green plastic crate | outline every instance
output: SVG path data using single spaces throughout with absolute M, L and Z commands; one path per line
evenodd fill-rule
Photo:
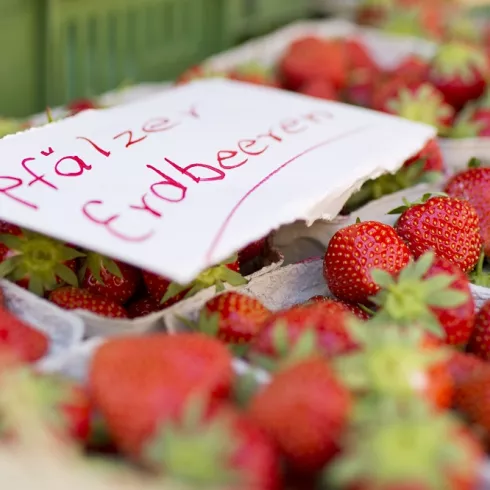
M 220 50 L 223 46 L 222 29 L 222 3 L 229 0 L 47 0 L 47 53 L 46 96 L 48 105 L 59 105 L 75 98 L 93 96 L 115 88 L 125 82 L 160 81 L 173 78 L 191 65 Z
M 285 24 L 308 16 L 311 10 L 311 0 L 226 0 L 226 16 L 224 29 L 229 44 L 233 44 L 240 41 L 245 38 L 251 37 L 265 33 Z
M 44 28 L 43 18 L 44 6 L 44 0 L 0 0 L 0 43 L 1 49 L 0 62 L 1 66 L 0 89 L 0 116 L 25 116 L 36 112 L 42 109 L 44 102 L 44 48 L 43 44 Z

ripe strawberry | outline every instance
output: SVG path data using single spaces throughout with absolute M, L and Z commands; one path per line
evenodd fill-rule
M 346 86 L 344 89 L 343 94 L 344 99 L 349 103 L 368 108 L 372 106 L 374 94 L 378 85 L 379 85 L 381 76 L 379 72 L 369 69 L 358 68 L 350 72 L 349 75 Z
M 269 318 L 272 313 L 257 299 L 234 291 L 228 291 L 214 297 L 207 301 L 201 310 L 198 322 L 196 326 L 202 332 L 215 336 L 224 342 L 233 346 L 241 346 L 248 345 L 257 336 L 265 321 Z
M 437 409 L 442 410 L 449 408 L 452 402 L 453 388 L 452 379 L 447 370 L 447 361 L 449 353 L 424 341 L 425 333 L 414 324 L 409 329 L 393 324 L 366 323 L 350 324 L 349 331 L 360 347 L 359 351 L 343 356 L 334 361 L 339 376 L 352 392 L 360 396 L 390 398 L 404 403 L 416 396 L 424 400 Z
M 129 303 L 126 308 L 129 318 L 133 318 L 132 319 L 146 316 L 159 311 L 163 308 L 160 302 L 149 296 L 145 296 Z
M 283 79 L 286 88 L 293 90 L 297 90 L 306 83 L 315 79 L 320 79 L 330 82 L 337 90 L 344 86 L 347 75 L 347 63 L 344 53 L 343 47 L 341 42 L 334 40 L 328 40 L 315 37 L 304 37 L 293 42 L 289 47 L 279 64 L 279 72 Z
M 202 290 L 210 287 L 215 286 L 217 292 L 224 291 L 224 282 L 234 286 L 239 286 L 247 284 L 247 280 L 239 274 L 240 266 L 238 255 L 234 256 L 222 263 L 204 271 L 191 283 L 187 285 L 181 285 L 173 283 L 162 277 L 148 272 L 143 271 L 143 276 L 149 295 L 161 302 L 162 307 L 168 307 L 184 298 L 190 297 Z
M 220 406 L 209 414 L 195 414 L 195 408 L 190 404 L 180 421 L 161 424 L 145 451 L 145 457 L 152 468 L 163 473 L 172 479 L 195 488 L 203 487 L 236 488 L 243 490 L 278 490 L 280 486 L 279 454 L 273 444 L 255 424 L 245 415 L 227 406 Z
M 82 309 L 96 314 L 100 316 L 111 318 L 128 318 L 128 315 L 124 307 L 105 297 L 94 294 L 87 290 L 66 286 L 52 291 L 49 296 L 49 301 L 64 309 L 71 310 Z
M 409 167 L 417 162 L 423 161 L 423 172 L 443 172 L 445 167 L 441 150 L 437 139 L 431 139 L 423 148 L 419 153 L 405 162 L 404 165 L 405 168 Z
M 89 386 L 95 404 L 102 414 L 115 441 L 121 450 L 140 461 L 143 447 L 151 440 L 159 426 L 168 422 L 179 420 L 186 405 L 192 397 L 198 396 L 203 403 L 207 403 L 208 396 L 214 400 L 222 400 L 229 395 L 233 379 L 232 356 L 222 343 L 210 337 L 196 333 L 171 335 L 157 333 L 144 336 L 129 336 L 110 339 L 99 347 L 92 360 L 89 375 Z
M 451 355 L 448 361 L 448 371 L 451 376 L 456 395 L 456 397 L 459 391 L 459 387 L 482 370 L 486 370 L 490 369 L 490 365 L 478 357 L 472 354 L 454 351 Z
M 396 274 L 408 264 L 411 256 L 408 248 L 392 227 L 385 224 L 373 221 L 368 221 L 351 225 L 337 231 L 330 241 L 324 258 L 323 271 L 326 282 L 331 292 L 338 298 L 351 303 L 366 303 L 369 297 L 376 293 L 379 289 L 372 279 L 370 272 L 372 268 L 380 268 L 392 274 Z
M 396 98 L 399 92 L 408 88 L 414 90 L 422 84 L 423 80 L 414 80 L 406 79 L 394 74 L 395 75 L 390 75 L 386 78 L 380 81 L 375 88 L 372 99 L 372 109 L 383 112 L 388 112 L 388 104 L 391 99 Z
M 42 358 L 48 353 L 49 347 L 49 339 L 44 333 L 30 326 L 17 317 L 12 313 L 0 307 L 0 347 L 4 347 L 12 351 L 21 361 L 28 362 L 35 362 Z
M 486 361 L 490 361 L 490 301 L 486 301 L 479 311 L 476 317 L 473 331 L 468 346 L 468 351 Z
M 304 95 L 326 100 L 339 101 L 339 96 L 338 91 L 329 80 L 319 78 L 315 78 L 317 79 L 312 79 L 304 83 L 298 90 L 298 92 Z
M 463 346 L 468 342 L 472 331 L 475 315 L 475 306 L 467 276 L 455 265 L 441 257 L 436 257 L 433 252 L 428 252 L 419 258 L 417 262 L 408 265 L 395 277 L 384 271 L 378 270 L 372 271 L 371 275 L 380 287 L 382 291 L 371 300 L 380 308 L 375 317 L 378 321 L 384 322 L 391 321 L 409 328 L 414 324 L 419 323 L 429 332 L 444 340 L 448 345 Z
M 376 62 L 375 62 L 368 49 L 361 39 L 351 38 L 343 40 L 344 51 L 350 71 L 361 70 L 366 70 L 376 73 L 380 70 Z
M 5 221 L 0 220 L 0 236 L 5 235 L 21 236 L 22 232 L 21 228 L 15 225 L 9 223 Z M 8 256 L 10 249 L 0 241 L 0 263 L 4 261 Z
M 317 303 L 328 302 L 333 301 L 342 305 L 348 309 L 352 313 L 357 317 L 362 320 L 367 320 L 371 317 L 368 313 L 357 305 L 340 300 L 333 299 L 326 296 L 317 295 L 309 299 L 307 303 Z
M 486 78 L 488 74 L 488 63 L 483 52 L 477 47 L 464 43 L 452 42 L 441 45 L 432 61 L 429 76 L 430 81 L 442 92 L 446 101 L 458 111 L 469 101 L 477 99 L 483 95 L 486 87 Z
M 417 55 L 409 55 L 401 61 L 399 65 L 396 66 L 391 75 L 407 81 L 417 81 L 419 82 L 427 80 L 429 73 L 430 68 L 429 64 L 426 60 L 421 57 Z
M 417 84 L 399 89 L 395 96 L 386 101 L 386 112 L 417 122 L 423 123 L 434 126 L 438 129 L 439 134 L 446 134 L 452 124 L 454 117 L 454 108 L 445 102 L 443 94 L 432 85 L 428 83 Z
M 122 304 L 126 303 L 134 294 L 138 286 L 141 277 L 139 271 L 134 267 L 120 261 L 116 261 L 93 252 L 88 252 L 80 270 L 81 284 L 83 288 L 96 295 L 105 297 L 117 303 Z
M 251 359 L 273 369 L 276 361 L 291 362 L 308 357 L 314 354 L 321 354 L 327 357 L 332 357 L 346 353 L 357 347 L 348 333 L 347 324 L 353 317 L 348 308 L 337 302 L 328 300 L 323 302 L 297 306 L 274 313 L 265 320 L 251 345 L 249 354 Z
M 95 109 L 99 108 L 99 105 L 95 101 L 88 99 L 78 99 L 73 101 L 68 104 L 67 108 L 71 116 L 75 115 L 86 110 Z
M 478 215 L 481 235 L 483 242 L 483 247 L 485 255 L 490 256 L 490 216 L 488 211 L 490 208 L 490 168 L 484 167 L 480 167 L 476 160 L 471 163 L 473 167 L 459 173 L 452 177 L 447 183 L 444 190 L 450 197 L 466 200 L 472 205 Z
M 344 452 L 325 472 L 325 483 L 332 487 L 360 490 L 425 490 L 438 488 L 448 490 L 468 490 L 476 487 L 480 477 L 480 469 L 484 456 L 481 446 L 468 430 L 455 418 L 449 415 L 435 415 L 414 402 L 415 408 L 407 408 L 399 414 L 387 416 L 386 411 L 378 409 L 379 414 L 367 423 L 355 425 L 347 435 Z
M 490 137 L 490 108 L 479 105 L 468 104 L 460 113 L 456 119 L 452 129 L 448 135 L 452 138 L 469 138 Z
M 257 393 L 250 403 L 249 414 L 272 439 L 285 457 L 288 464 L 297 471 L 302 473 L 317 471 L 330 461 L 337 452 L 349 418 L 352 402 L 349 392 L 336 377 L 329 366 L 321 359 L 312 358 L 278 373 L 267 386 Z
M 251 243 L 238 252 L 238 260 L 240 265 L 244 264 L 253 260 L 259 257 L 263 257 L 265 252 L 267 248 L 267 236 L 260 239 Z
M 78 280 L 74 271 L 76 267 L 76 259 L 83 256 L 79 251 L 58 241 L 40 234 L 24 229 L 18 235 L 18 229 L 14 226 L 12 234 L 8 232 L 0 235 L 0 242 L 9 250 L 4 254 L 0 267 L 0 277 L 10 280 L 27 289 L 38 296 L 43 296 L 45 292 L 50 291 L 65 283 L 75 287 L 78 287 Z
M 406 201 L 404 205 L 390 212 L 390 214 L 401 214 L 395 225 L 395 229 L 398 234 L 407 244 L 412 254 L 417 258 L 429 250 L 434 250 L 437 255 L 443 257 L 460 267 L 463 272 L 471 271 L 477 264 L 482 244 L 478 216 L 472 205 L 466 201 L 444 196 L 432 196 L 426 193 L 421 200 L 411 203 Z

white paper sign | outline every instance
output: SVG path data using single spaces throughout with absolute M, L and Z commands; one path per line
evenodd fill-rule
M 192 83 L 131 105 L 99 111 L 88 111 L 66 120 L 0 140 L 0 218 L 159 273 L 181 283 L 188 283 L 202 270 L 228 257 L 235 251 L 279 226 L 300 219 L 311 221 L 335 216 L 352 191 L 368 178 L 396 169 L 436 134 L 433 128 L 346 105 L 326 102 L 296 94 L 223 80 L 210 80 Z

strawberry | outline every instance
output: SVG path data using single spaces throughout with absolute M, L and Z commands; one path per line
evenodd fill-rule
M 233 286 L 242 286 L 249 282 L 238 272 L 240 269 L 240 262 L 236 254 L 221 264 L 220 264 L 203 271 L 191 284 L 185 285 L 180 285 L 176 283 L 169 283 L 168 285 L 166 280 L 157 276 L 148 278 L 148 274 L 144 274 L 144 278 L 150 295 L 156 299 L 160 299 L 162 304 L 166 306 L 176 303 L 178 298 L 187 298 L 192 296 L 204 289 L 215 286 L 216 292 L 220 292 L 224 290 L 224 284 L 227 283 Z M 158 292 L 159 294 L 165 285 L 165 291 L 163 297 L 158 298 Z
M 362 320 L 367 320 L 371 317 L 367 312 L 357 305 L 340 300 L 333 300 L 326 296 L 317 295 L 309 299 L 307 303 L 317 303 L 328 302 L 333 301 L 342 305 L 348 309 L 352 313 L 357 317 Z
M 486 361 L 490 361 L 490 301 L 486 301 L 481 308 L 478 313 L 475 320 L 474 327 L 468 346 L 468 351 Z
M 367 108 L 372 106 L 373 98 L 377 87 L 380 81 L 380 73 L 369 69 L 359 68 L 350 72 L 343 94 L 346 101 L 352 104 Z
M 374 60 L 365 44 L 360 39 L 352 38 L 343 40 L 344 51 L 350 71 L 361 70 L 370 71 L 376 73 L 380 70 L 377 64 Z
M 332 84 L 329 80 L 319 78 L 315 78 L 317 79 L 312 79 L 304 83 L 298 90 L 298 92 L 304 95 L 326 100 L 330 100 L 335 101 L 339 100 L 339 95 L 337 90 Z
M 480 231 L 482 238 L 485 255 L 490 256 L 490 217 L 488 211 L 490 208 L 490 168 L 484 167 L 480 167 L 478 161 L 472 160 L 470 168 L 455 175 L 447 182 L 444 191 L 453 198 L 457 198 L 467 200 L 475 210 L 479 219 Z
M 348 302 L 365 304 L 369 298 L 380 289 L 372 280 L 370 272 L 372 268 L 380 268 L 392 274 L 396 274 L 407 265 L 411 257 L 409 249 L 393 228 L 385 224 L 373 221 L 352 224 L 338 231 L 337 231 L 330 241 L 324 258 L 323 273 L 327 284 L 331 292 L 338 298 Z
M 115 261 L 94 252 L 88 252 L 80 270 L 81 286 L 93 294 L 105 297 L 117 303 L 122 304 L 127 302 L 134 294 L 138 286 L 141 277 L 139 271 L 134 267 L 120 261 Z
M 0 265 L 0 276 L 18 284 L 39 296 L 44 296 L 45 292 L 50 291 L 65 283 L 75 287 L 78 286 L 78 280 L 74 271 L 76 267 L 76 259 L 83 256 L 79 251 L 58 241 L 40 234 L 24 229 L 18 234 L 15 226 L 12 234 L 8 232 L 0 235 L 0 242 L 7 250 Z
M 397 96 L 400 91 L 410 89 L 414 91 L 423 83 L 423 80 L 413 80 L 404 78 L 396 74 L 394 75 L 390 75 L 378 83 L 374 90 L 371 102 L 372 109 L 384 112 L 388 112 L 388 105 L 390 100 L 397 97 Z
M 229 396 L 233 379 L 232 358 L 225 346 L 217 340 L 198 333 L 170 335 L 157 333 L 144 336 L 128 336 L 110 339 L 100 346 L 93 356 L 89 373 L 89 386 L 96 407 L 100 410 L 113 437 L 119 448 L 137 460 L 141 460 L 143 448 L 150 442 L 158 427 L 167 422 L 179 420 L 186 404 L 190 402 L 190 398 L 197 396 L 205 405 L 212 400 L 221 400 Z
M 447 103 L 453 106 L 458 112 L 468 101 L 477 99 L 483 95 L 486 87 L 486 78 L 488 74 L 488 63 L 483 52 L 478 48 L 464 43 L 454 42 L 450 42 L 440 46 L 431 64 L 429 79 L 434 85 L 438 89 L 442 92 Z
M 399 413 L 392 415 L 385 409 L 376 409 L 378 413 L 365 423 L 354 425 L 347 434 L 344 452 L 325 471 L 324 479 L 329 488 L 345 488 L 351 490 L 424 490 L 432 489 L 457 490 L 475 489 L 480 478 L 480 469 L 484 456 L 483 450 L 478 442 L 456 418 L 449 415 L 435 415 L 417 401 Z
M 269 318 L 272 313 L 257 299 L 234 291 L 228 291 L 214 297 L 207 301 L 201 310 L 198 322 L 195 327 L 204 333 L 215 336 L 224 342 L 233 346 L 241 347 L 248 345 L 257 336 L 265 321 Z
M 432 196 L 426 193 L 420 200 L 412 203 L 405 200 L 404 205 L 390 212 L 390 214 L 401 214 L 395 225 L 395 229 L 398 234 L 406 243 L 412 254 L 417 258 L 429 250 L 434 250 L 437 255 L 445 258 L 461 268 L 463 272 L 471 271 L 476 265 L 478 261 L 482 244 L 478 216 L 476 210 L 469 202 L 462 200 L 445 196 Z
M 289 47 L 279 64 L 279 71 L 283 79 L 286 88 L 293 90 L 297 90 L 306 83 L 315 79 L 319 79 L 330 82 L 337 90 L 344 86 L 347 75 L 347 63 L 344 53 L 343 47 L 341 42 L 334 40 L 327 40 L 314 37 L 304 37 L 293 42 Z
M 475 105 L 470 103 L 462 110 L 456 119 L 452 129 L 448 135 L 452 138 L 471 138 L 490 137 L 490 109 L 481 105 Z
M 152 468 L 163 473 L 174 481 L 189 485 L 189 488 L 213 487 L 220 488 L 238 488 L 242 490 L 279 490 L 280 486 L 280 472 L 278 451 L 260 429 L 245 415 L 228 406 L 220 406 L 209 414 L 198 414 L 190 403 L 180 420 L 161 424 L 145 450 L 145 457 Z
M 48 353 L 50 340 L 44 333 L 34 328 L 27 324 L 10 312 L 0 307 L 0 345 L 12 351 L 21 361 L 28 362 L 35 362 L 42 358 Z
M 437 139 L 431 139 L 422 149 L 418 154 L 408 160 L 404 164 L 405 168 L 409 167 L 417 162 L 424 161 L 423 166 L 422 173 L 431 172 L 435 172 L 439 173 L 443 172 L 445 167 L 441 150 Z
M 2 289 L 0 287 L 0 309 L 3 309 L 5 306 L 5 296 Z
M 337 378 L 327 363 L 320 359 L 312 358 L 295 365 L 277 374 L 270 383 L 255 395 L 249 406 L 249 413 L 252 418 L 272 439 L 285 457 L 288 464 L 295 470 L 302 473 L 314 472 L 320 469 L 331 460 L 338 450 L 341 439 L 346 428 L 352 404 L 351 396 L 348 391 Z
M 370 26 L 377 26 L 385 20 L 389 12 L 396 2 L 393 0 L 362 0 L 357 7 L 356 16 L 356 21 L 358 24 Z
M 99 105 L 95 101 L 88 99 L 77 99 L 68 104 L 67 108 L 71 116 L 75 115 L 86 110 L 95 109 L 99 108 Z
M 124 307 L 105 297 L 93 294 L 88 290 L 65 286 L 51 292 L 49 296 L 49 301 L 64 309 L 71 310 L 75 310 L 79 309 L 88 311 L 104 317 L 113 318 L 128 318 L 128 315 Z
M 9 223 L 5 221 L 0 220 L 0 236 L 5 235 L 22 236 L 22 229 L 15 225 Z M 3 262 L 9 255 L 10 251 L 9 247 L 0 242 L 0 262 Z
M 168 300 L 162 302 L 162 298 L 165 297 L 170 285 L 172 284 L 171 281 L 163 277 L 148 271 L 142 271 L 144 283 L 151 298 L 155 300 L 161 309 L 168 307 L 182 300 L 190 290 L 190 288 L 185 289 L 173 296 Z
M 392 73 L 392 76 L 409 81 L 415 81 L 419 82 L 427 80 L 430 67 L 428 61 L 417 55 L 409 55 L 400 62 L 395 68 Z
M 352 392 L 360 396 L 388 398 L 404 402 L 416 396 L 421 398 L 437 409 L 442 410 L 449 408 L 452 402 L 453 389 L 452 380 L 446 365 L 449 354 L 440 348 L 425 342 L 425 333 L 414 324 L 408 329 L 392 324 L 380 324 L 373 321 L 372 325 L 368 323 L 350 324 L 349 331 L 360 347 L 359 351 L 335 359 L 335 366 L 340 377 Z
M 267 236 L 260 239 L 251 243 L 242 249 L 238 253 L 238 259 L 240 266 L 255 259 L 259 257 L 263 257 L 266 251 L 267 247 Z
M 448 345 L 463 346 L 468 342 L 472 331 L 475 315 L 475 306 L 467 276 L 455 265 L 442 257 L 438 257 L 431 251 L 420 257 L 417 262 L 408 265 L 395 277 L 383 270 L 375 270 L 370 273 L 382 290 L 371 300 L 380 308 L 374 318 L 381 322 L 391 321 L 409 328 L 415 323 L 419 323 L 429 332 L 444 340 Z
M 276 361 L 293 362 L 319 352 L 326 357 L 333 357 L 351 351 L 357 347 L 348 333 L 347 324 L 353 317 L 348 308 L 342 304 L 329 300 L 318 303 L 296 306 L 275 313 L 269 316 L 261 326 L 259 331 L 251 345 L 249 354 L 251 359 L 273 369 Z
M 130 302 L 126 307 L 127 313 L 128 311 L 129 318 L 137 318 L 146 316 L 159 311 L 163 308 L 160 302 L 149 296 L 145 296 Z
M 448 371 L 451 376 L 456 395 L 456 397 L 459 391 L 459 387 L 465 383 L 469 379 L 477 374 L 482 370 L 486 370 L 490 369 L 490 364 L 488 364 L 480 358 L 472 354 L 454 351 L 448 361 Z
M 432 85 L 428 83 L 419 83 L 399 89 L 395 96 L 386 101 L 386 112 L 417 122 L 423 123 L 434 126 L 438 129 L 439 134 L 446 134 L 453 121 L 454 115 L 454 110 L 450 105 L 445 102 L 443 94 Z

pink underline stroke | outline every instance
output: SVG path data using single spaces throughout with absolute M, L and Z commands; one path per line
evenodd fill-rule
M 328 139 L 321 142 L 301 152 L 284 163 L 266 176 L 253 187 L 247 191 L 232 209 L 224 221 L 216 235 L 209 249 L 206 254 L 205 259 L 209 266 L 211 262 L 211 259 L 227 228 L 236 212 L 248 197 L 273 176 L 293 162 L 310 153 L 322 147 L 345 138 L 353 134 L 359 133 L 365 130 L 368 126 L 366 125 Z

